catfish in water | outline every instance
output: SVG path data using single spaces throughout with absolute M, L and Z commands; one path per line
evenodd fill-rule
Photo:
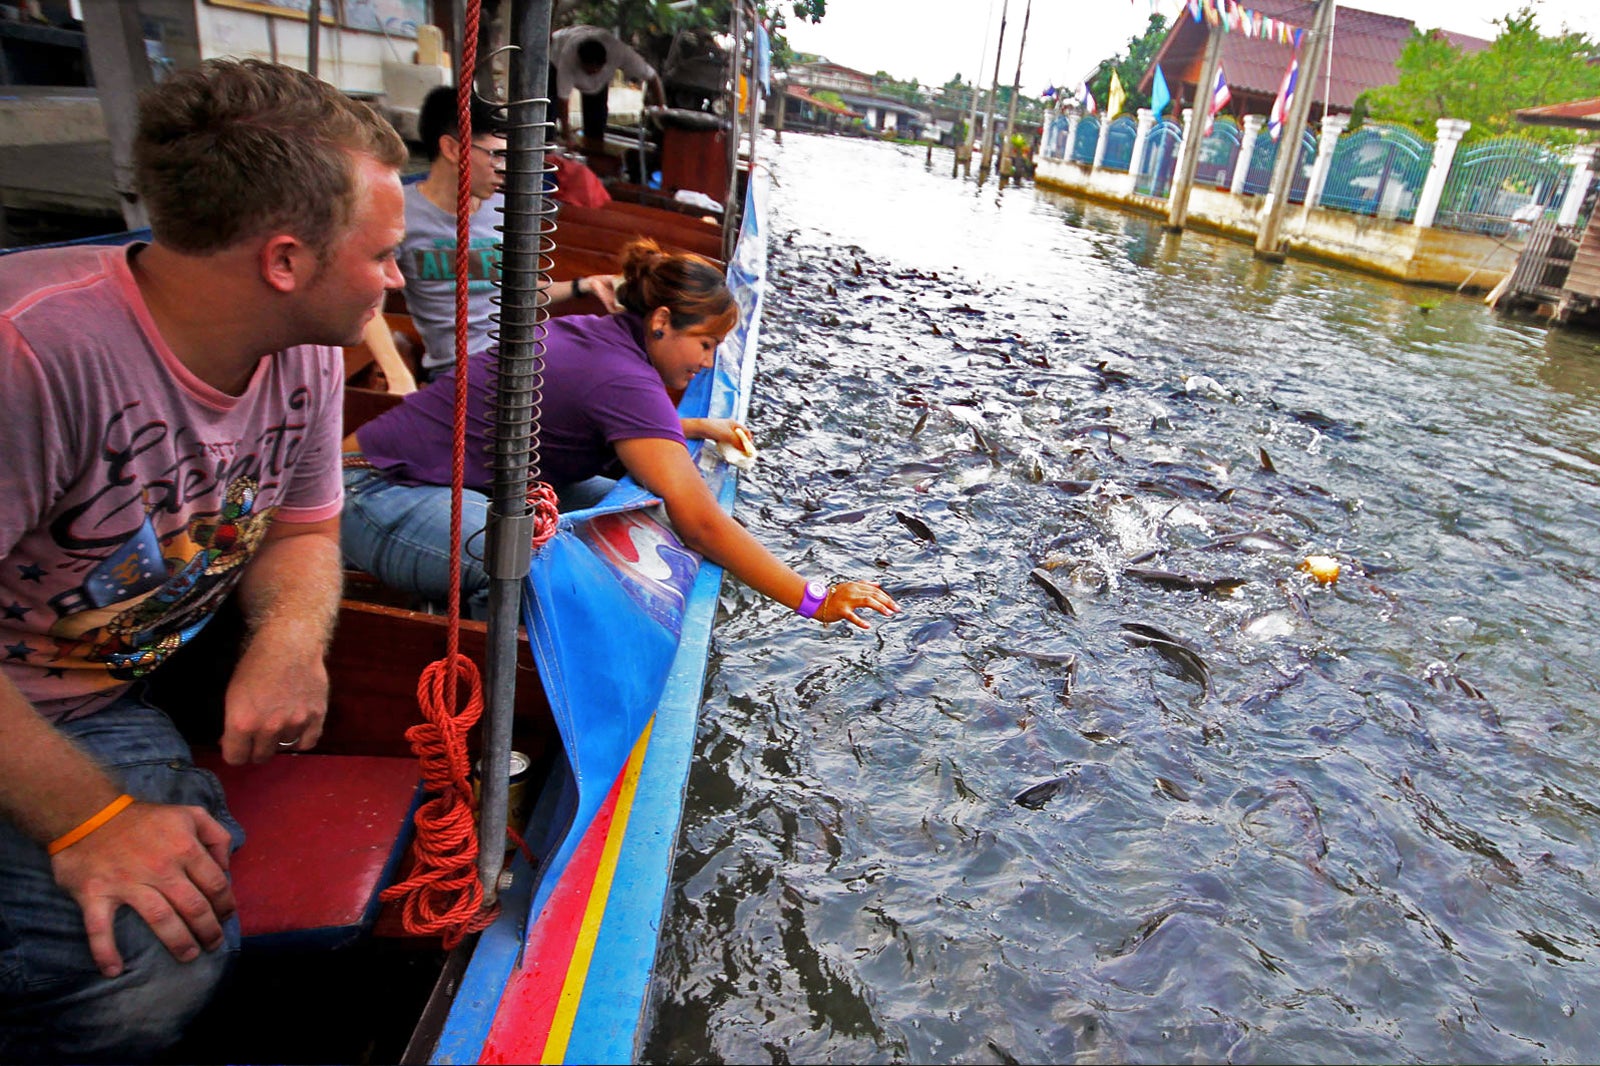
M 1039 810 L 1052 799 L 1075 782 L 1075 774 L 1070 773 L 1034 785 L 1018 793 L 1013 799 L 1014 804 L 1033 810 Z
M 1070 617 L 1076 617 L 1077 613 L 1069 598 L 1054 582 L 1044 568 L 1036 567 L 1030 571 L 1029 576 L 1032 581 L 1044 589 L 1059 609 Z
M 1199 686 L 1203 695 L 1209 694 L 1211 676 L 1209 667 L 1198 651 L 1187 643 L 1159 628 L 1145 623 L 1122 623 L 1124 639 L 1135 646 L 1151 648 L 1178 667 L 1181 676 Z
M 919 539 L 931 543 L 936 542 L 935 534 L 925 522 L 915 516 L 897 510 L 893 512 L 895 518 Z
M 1129 566 L 1122 571 L 1125 577 L 1158 585 L 1165 588 L 1179 590 L 1192 590 L 1207 593 L 1217 592 L 1228 593 L 1249 582 L 1247 578 L 1226 576 L 1213 578 L 1200 575 L 1189 575 L 1163 570 Z

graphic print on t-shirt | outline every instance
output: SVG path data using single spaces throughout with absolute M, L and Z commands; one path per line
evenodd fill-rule
M 469 242 L 468 264 L 469 292 L 491 291 L 498 286 L 501 276 L 501 251 L 496 238 L 471 238 Z M 431 247 L 419 247 L 412 250 L 412 260 L 415 277 L 420 280 L 454 280 L 456 241 L 439 238 L 434 240 Z
M 207 431 L 145 415 L 149 409 L 136 400 L 119 408 L 96 437 L 94 457 L 76 492 L 61 503 L 42 530 L 48 543 L 35 548 L 28 563 L 36 577 L 22 583 L 38 589 L 37 598 L 15 604 L 19 618 L 41 609 L 54 620 L 32 627 L 32 634 L 7 646 L 8 665 L 32 667 L 42 673 L 44 697 L 51 698 L 58 685 L 64 697 L 145 677 L 203 628 L 230 592 L 265 539 L 305 441 L 312 391 L 302 386 L 291 393 L 285 413 L 242 441 L 226 435 L 207 440 Z
M 251 477 L 228 484 L 222 513 L 194 516 L 186 526 L 164 539 L 158 538 L 149 516 L 127 543 L 93 569 L 82 586 L 57 595 L 49 603 L 61 616 L 49 632 L 59 639 L 57 658 L 104 664 L 112 677 L 125 682 L 145 676 L 202 629 L 232 588 L 269 528 L 272 511 L 253 513 L 257 482 Z

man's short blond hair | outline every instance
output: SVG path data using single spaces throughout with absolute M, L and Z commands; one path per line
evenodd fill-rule
M 188 255 L 212 253 L 244 238 L 279 232 L 292 234 L 324 255 L 355 214 L 358 185 L 357 157 L 364 154 L 398 170 L 407 158 L 406 146 L 392 127 L 371 109 L 303 71 L 255 60 L 211 60 L 177 73 L 142 95 L 134 153 L 137 187 L 146 204 L 156 240 Z

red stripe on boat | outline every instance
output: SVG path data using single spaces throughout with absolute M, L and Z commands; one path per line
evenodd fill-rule
M 621 773 L 568 863 L 560 881 L 540 915 L 525 947 L 523 964 L 510 978 L 479 1060 L 483 1063 L 533 1063 L 541 1061 L 567 976 L 623 782 Z

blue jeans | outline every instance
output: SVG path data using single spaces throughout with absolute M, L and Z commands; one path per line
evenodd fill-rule
M 386 585 L 440 605 L 447 603 L 449 586 L 450 487 L 404 485 L 373 469 L 351 469 L 344 472 L 345 499 L 341 522 L 341 547 L 345 563 L 372 575 Z M 468 488 L 463 492 L 461 597 L 464 617 L 480 619 L 487 618 L 490 577 L 484 565 L 489 499 L 484 494 Z M 617 482 L 598 476 L 557 488 L 561 512 L 593 507 Z
M 434 604 L 447 603 L 450 583 L 449 551 L 451 507 L 449 487 L 403 485 L 372 469 L 353 469 L 344 471 L 345 498 L 341 521 L 341 550 L 347 564 L 372 575 L 389 587 L 412 593 Z M 489 500 L 484 494 L 467 488 L 463 493 L 461 581 L 462 615 L 479 619 L 487 617 L 489 577 L 483 563 Z
M 81 910 L 72 897 L 55 883 L 46 849 L 7 822 L 0 819 L 0 1061 L 141 1061 L 151 1059 L 175 1044 L 190 1021 L 207 1004 L 239 948 L 238 918 L 225 922 L 225 946 L 186 963 L 177 961 L 137 913 L 125 905 L 115 915 L 115 936 L 126 969 L 117 978 L 102 977 L 90 954 Z M 126 695 L 103 710 L 56 727 L 140 801 L 201 806 L 230 831 L 235 849 L 242 844 L 244 833 L 228 811 L 216 776 L 192 764 L 189 748 L 169 718 L 134 695 Z

